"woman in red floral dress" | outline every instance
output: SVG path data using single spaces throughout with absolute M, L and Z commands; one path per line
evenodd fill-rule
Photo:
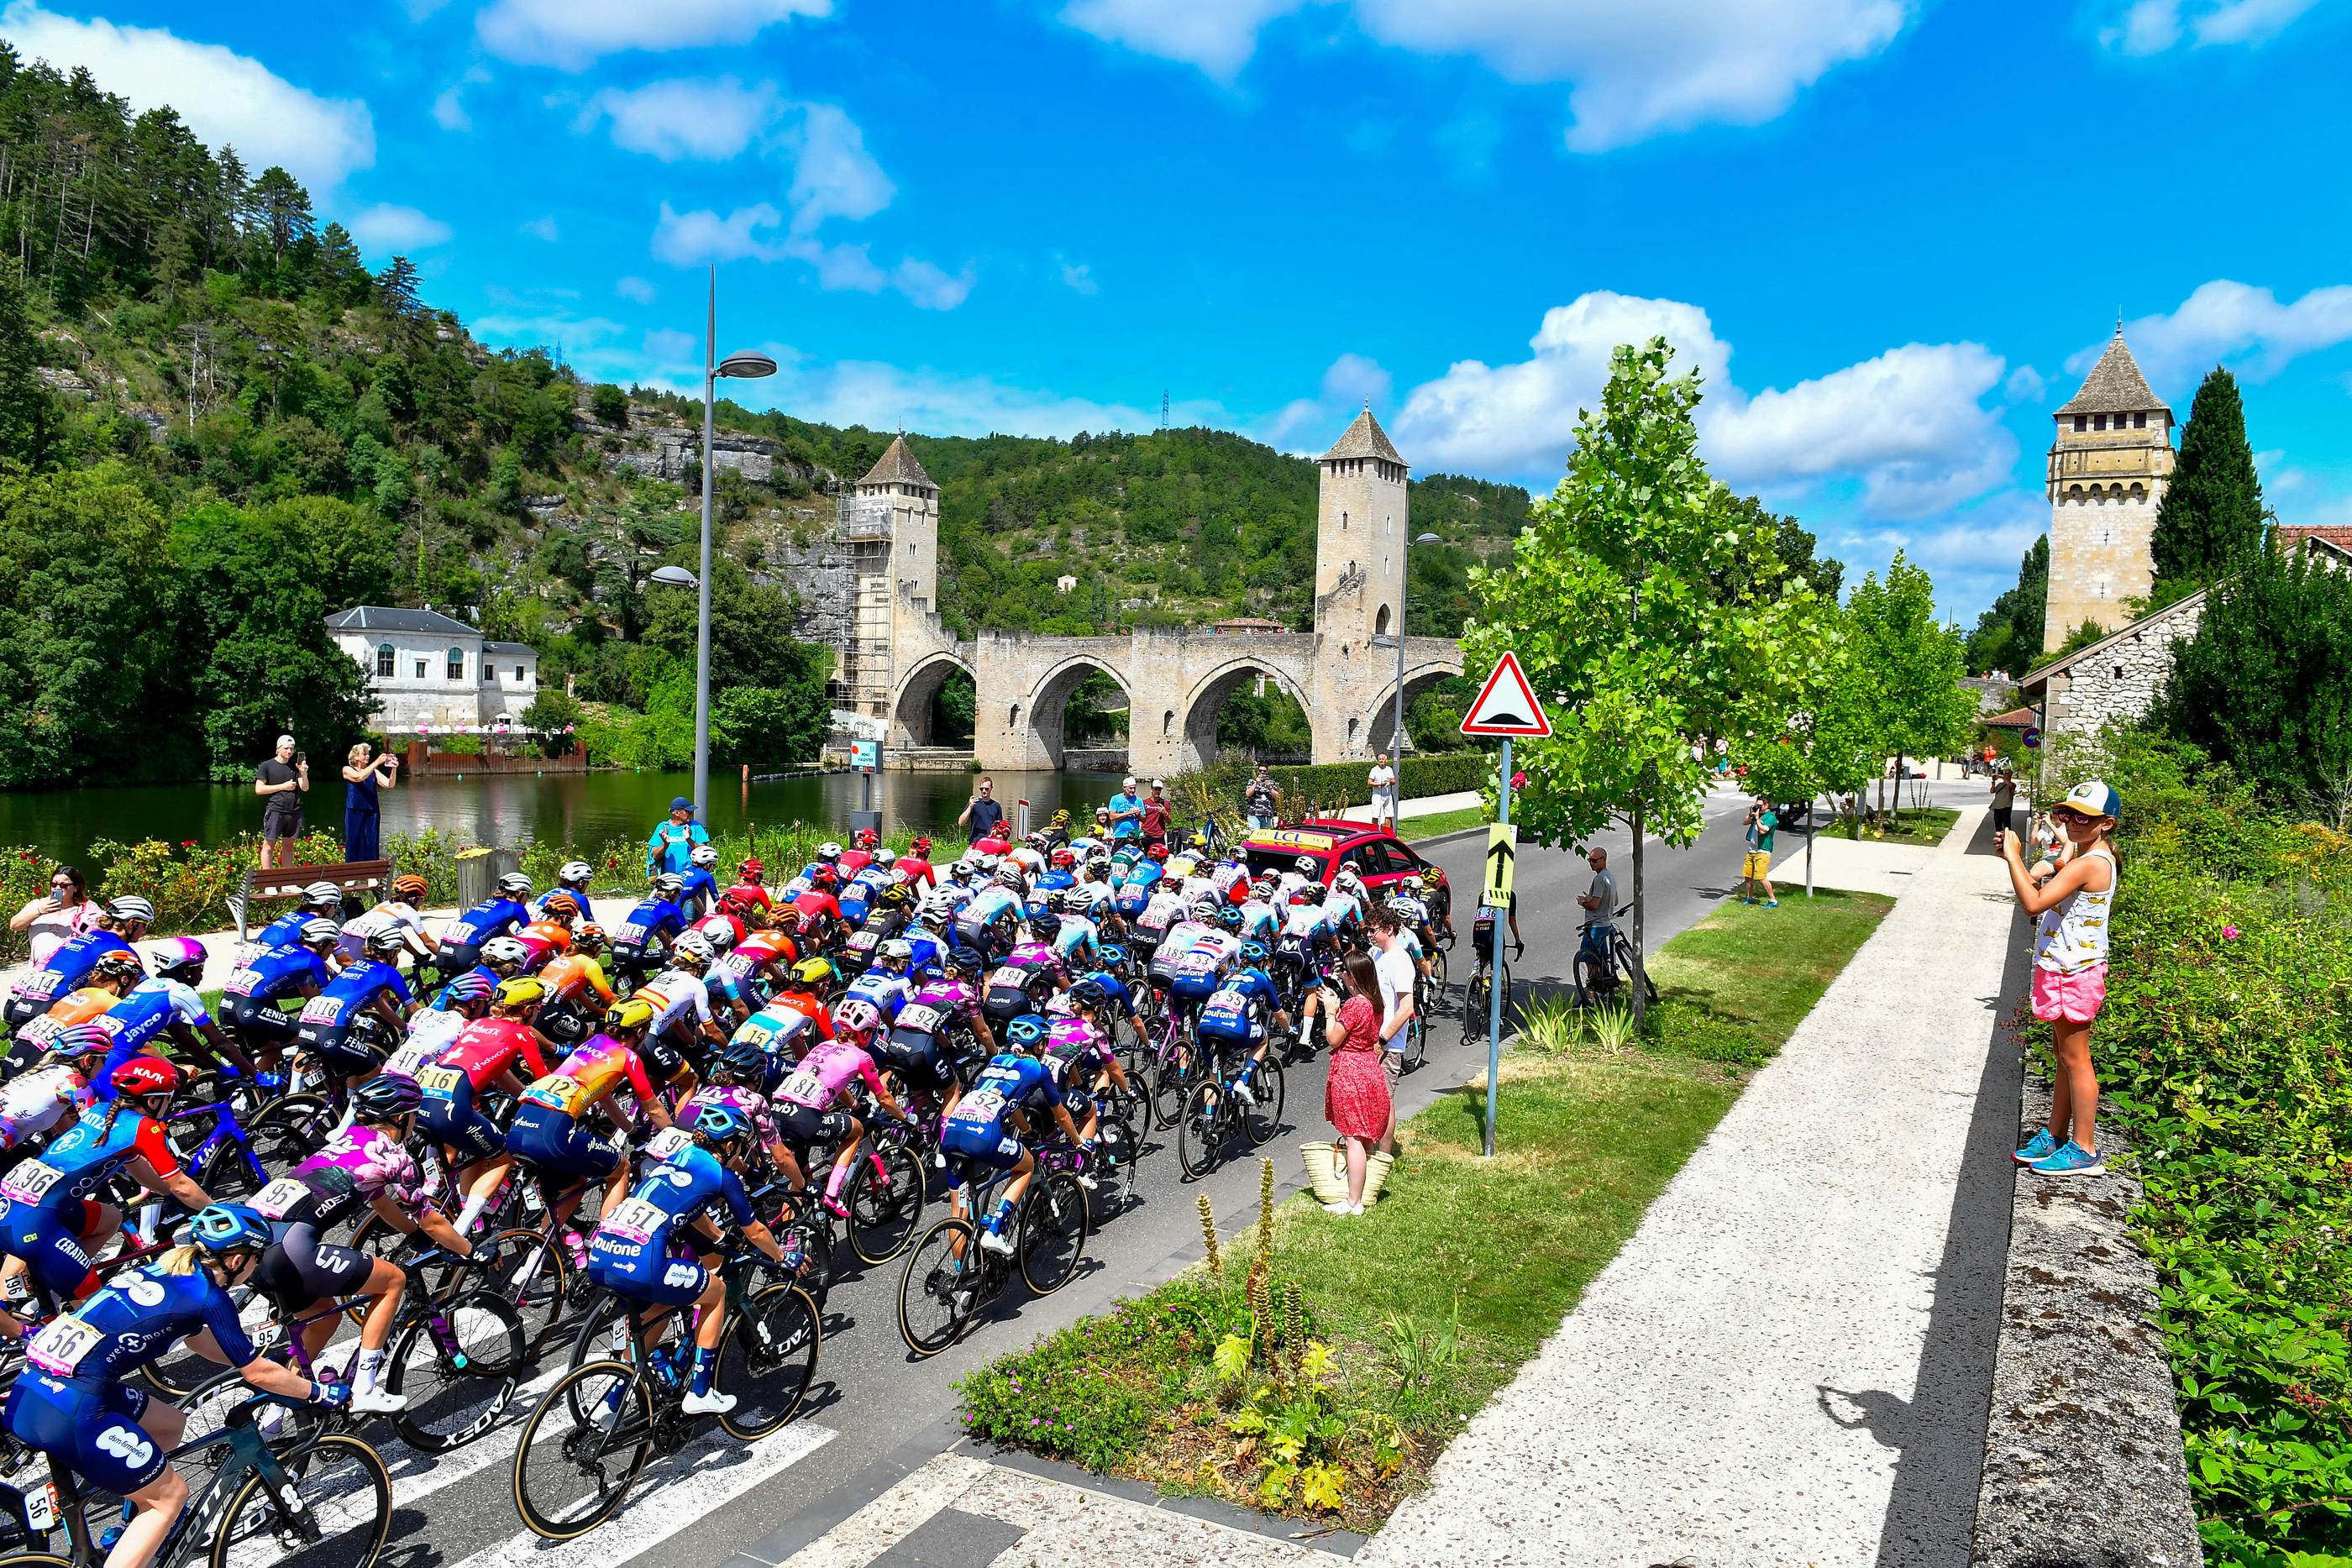
M 1349 956 L 1345 966 L 1349 993 L 1344 1001 L 1329 988 L 1319 988 L 1307 1000 L 1302 1031 L 1320 1014 L 1331 1056 L 1327 1085 L 1326 1115 L 1344 1144 L 1348 1167 L 1348 1200 L 1324 1205 L 1333 1215 L 1362 1215 L 1368 1156 L 1388 1125 L 1391 1111 L 1390 1090 L 1381 1066 L 1379 1036 L 1380 1013 L 1378 981 L 1371 958 L 1360 953 Z

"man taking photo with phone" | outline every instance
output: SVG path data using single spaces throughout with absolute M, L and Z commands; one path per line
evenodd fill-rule
M 307 757 L 297 752 L 294 737 L 283 734 L 278 737 L 274 757 L 258 765 L 254 792 L 266 800 L 258 866 L 263 869 L 292 863 L 292 843 L 303 835 L 303 796 L 310 789 Z

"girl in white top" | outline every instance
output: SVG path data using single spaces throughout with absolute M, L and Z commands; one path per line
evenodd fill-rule
M 49 894 L 27 902 L 10 920 L 10 929 L 27 932 L 33 968 L 40 969 L 58 947 L 89 928 L 89 922 L 102 907 L 88 899 L 81 873 L 73 867 L 60 865 L 52 873 Z
M 2020 904 L 2038 920 L 2031 1003 L 2036 1019 L 2051 1023 L 2056 1068 L 2049 1124 L 2015 1153 L 2014 1158 L 2047 1176 L 2091 1176 L 2105 1169 L 2096 1151 L 2095 1126 L 2098 1090 L 2089 1043 L 2090 1028 L 2104 1001 L 2110 942 L 2109 919 L 2120 870 L 2110 839 L 2119 821 L 2121 800 L 2114 789 L 2096 780 L 2082 783 L 2050 815 L 2066 840 L 2066 859 L 2054 873 L 2038 883 L 2023 861 L 2021 841 L 2014 831 L 2001 834 L 2001 847 Z

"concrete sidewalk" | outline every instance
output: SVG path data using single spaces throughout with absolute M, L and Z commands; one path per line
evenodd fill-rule
M 1897 905 L 1664 1193 L 1553 1338 L 1440 1458 L 1428 1490 L 1405 1504 L 1358 1559 L 1377 1565 L 1758 1564 L 1965 1566 L 1969 1560 L 1999 1314 L 2018 1089 L 2017 1059 L 1994 1042 L 2004 998 L 2021 980 L 2023 934 L 1999 860 L 1967 852 L 1982 821 L 1969 810 L 1938 850 L 1817 844 L 1816 883 L 1853 882 L 1898 893 Z

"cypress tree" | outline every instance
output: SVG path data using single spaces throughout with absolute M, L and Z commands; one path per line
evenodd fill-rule
M 2179 596 L 2165 589 L 2192 589 L 2213 581 L 2258 552 L 2263 536 L 2264 508 L 2236 382 L 2229 371 L 2218 366 L 2205 378 L 2196 394 L 2182 439 L 2175 472 L 2160 503 L 2153 530 L 2152 552 L 2159 601 Z

